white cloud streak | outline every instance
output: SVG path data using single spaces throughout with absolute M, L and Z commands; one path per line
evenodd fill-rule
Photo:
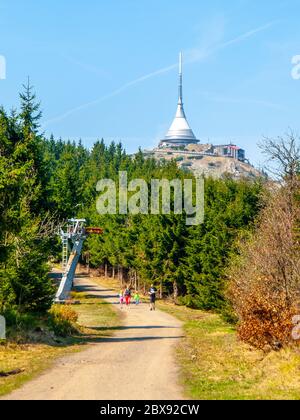
M 140 77 L 125 84 L 119 88 L 95 100 L 83 104 L 73 108 L 58 116 L 48 120 L 43 123 L 43 128 L 45 128 L 52 124 L 60 122 L 77 112 L 84 110 L 92 106 L 94 106 L 118 95 L 130 88 L 154 77 L 170 72 L 178 67 L 178 62 Z M 188 63 L 193 63 L 201 61 L 212 55 L 220 50 L 225 49 L 233 45 L 244 41 L 252 37 L 261 32 L 266 31 L 279 21 L 273 21 L 261 26 L 253 29 L 230 40 L 210 48 L 196 48 L 188 51 L 187 56 L 185 61 Z

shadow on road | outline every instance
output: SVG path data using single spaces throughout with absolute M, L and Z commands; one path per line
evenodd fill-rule
M 185 337 L 181 335 L 182 336 L 156 336 L 134 337 L 101 337 L 103 338 L 96 337 L 94 338 L 90 336 L 88 336 L 87 341 L 89 343 L 112 343 L 133 342 L 138 342 L 156 340 L 157 340 L 180 339 Z M 80 336 L 83 338 L 84 340 L 84 336 Z
M 97 293 L 93 296 L 95 297 L 99 297 L 99 292 L 116 292 L 112 289 L 103 289 L 92 286 L 85 285 L 82 285 L 74 287 L 74 290 L 78 292 L 89 293 L 95 292 Z M 116 293 L 114 296 L 118 296 Z
M 90 299 L 99 299 L 103 300 L 107 299 L 105 300 L 114 299 L 118 299 L 118 296 L 116 295 L 100 295 L 86 294 L 85 297 L 85 299 L 89 300 Z M 115 302 L 118 303 L 120 302 Z
M 97 331 L 118 331 L 135 329 L 139 329 L 143 330 L 144 329 L 148 330 L 155 329 L 178 329 L 181 327 L 167 326 L 150 326 L 146 325 L 148 326 L 127 326 L 107 327 L 89 327 L 89 329 Z

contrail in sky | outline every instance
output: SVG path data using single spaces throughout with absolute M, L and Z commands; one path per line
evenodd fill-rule
M 274 25 L 276 23 L 278 23 L 278 21 L 272 21 L 262 26 L 247 32 L 233 39 L 222 44 L 218 47 L 216 48 L 217 50 L 220 49 L 225 48 L 231 45 L 238 43 L 247 39 L 259 33 L 268 29 Z
M 91 106 L 96 105 L 108 99 L 116 96 L 131 87 L 149 79 L 159 75 L 170 71 L 178 67 L 178 63 L 172 65 L 162 69 L 156 71 L 146 75 L 127 83 L 121 87 L 104 96 L 93 101 L 88 102 L 77 107 L 73 108 L 61 115 L 52 119 L 46 121 L 43 125 L 44 128 L 52 123 L 59 122 L 63 120 L 74 113 L 85 109 Z
M 73 108 L 58 116 L 48 120 L 43 123 L 43 128 L 45 128 L 51 124 L 62 121 L 71 115 L 77 112 L 98 104 L 106 100 L 116 96 L 133 86 L 152 78 L 173 70 L 178 67 L 178 63 L 174 63 L 174 64 L 140 77 L 123 85 L 123 86 L 97 99 L 78 106 Z M 252 37 L 257 34 L 266 30 L 279 21 L 273 21 L 249 31 L 235 38 L 215 46 L 209 50 L 205 51 L 197 49 L 192 50 L 190 57 L 188 57 L 186 61 L 190 63 L 198 62 L 220 50 L 221 50 Z

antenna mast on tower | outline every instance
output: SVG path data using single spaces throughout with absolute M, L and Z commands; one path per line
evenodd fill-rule
M 183 63 L 182 52 L 180 52 L 179 57 L 179 104 L 182 105 L 183 103 Z

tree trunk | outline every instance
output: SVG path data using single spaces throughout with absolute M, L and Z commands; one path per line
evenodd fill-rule
M 135 290 L 138 290 L 137 273 L 135 270 L 134 274 L 135 286 Z
M 86 260 L 87 264 L 87 273 L 89 276 L 90 272 L 90 255 L 88 252 L 87 257 L 87 262 Z
M 113 266 L 112 269 L 112 277 L 115 278 L 115 266 Z
M 160 284 L 160 299 L 164 298 L 163 297 L 163 283 L 161 279 Z
M 123 267 L 120 267 L 120 278 L 121 286 L 123 287 L 124 282 L 123 279 Z
M 105 267 L 105 273 L 104 274 L 106 279 L 108 276 L 108 267 L 106 262 Z
M 178 295 L 178 286 L 176 281 L 174 281 L 173 284 L 174 300 L 175 303 L 177 303 Z

